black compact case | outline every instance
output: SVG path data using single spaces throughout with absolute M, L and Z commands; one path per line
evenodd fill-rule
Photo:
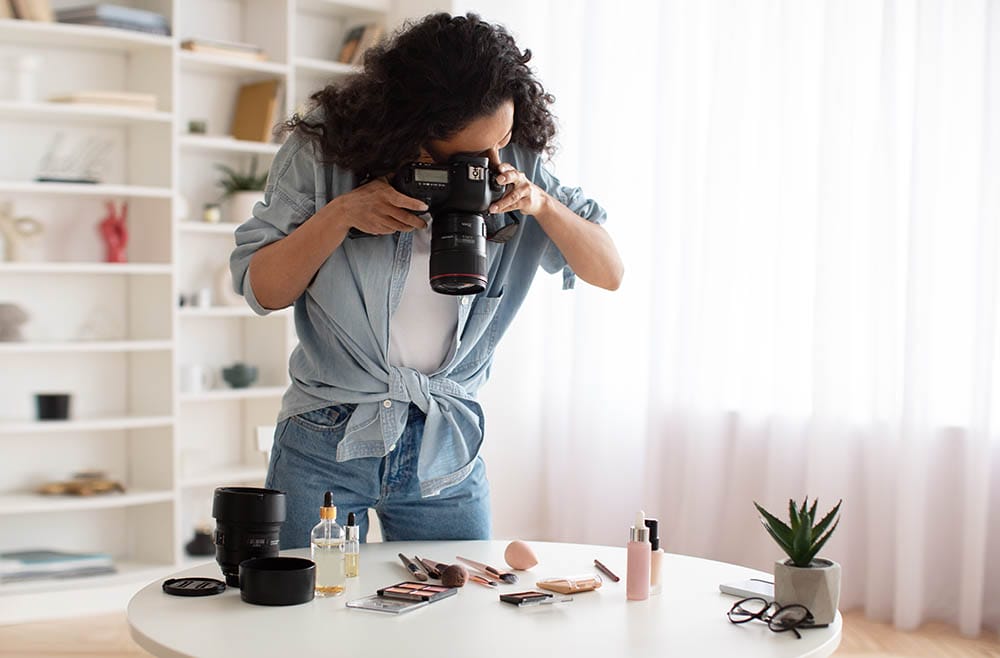
M 514 605 L 521 606 L 541 603 L 553 598 L 552 594 L 536 591 L 526 591 L 522 592 L 499 595 L 500 601 Z

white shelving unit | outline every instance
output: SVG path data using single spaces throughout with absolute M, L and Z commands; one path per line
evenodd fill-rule
M 280 145 L 236 140 L 227 136 L 237 91 L 242 83 L 279 79 L 278 120 L 298 109 L 313 91 L 357 69 L 335 61 L 344 33 L 359 22 L 379 21 L 390 31 L 404 19 L 449 7 L 424 0 L 110 0 L 118 4 L 153 10 L 170 17 L 173 35 L 165 37 L 118 29 L 0 19 L 0 58 L 34 53 L 42 60 L 36 99 L 15 101 L 0 76 L 0 143 L 21 157 L 0 159 L 0 201 L 13 203 L 15 215 L 37 218 L 46 230 L 21 262 L 0 263 L 0 303 L 16 303 L 31 314 L 21 342 L 0 345 L 0 551 L 39 547 L 112 553 L 119 571 L 114 575 L 0 586 L 0 624 L 119 608 L 143 585 L 195 560 L 183 552 L 196 524 L 210 521 L 212 489 L 225 484 L 262 484 L 267 458 L 257 439 L 271 431 L 287 381 L 287 359 L 296 342 L 290 311 L 261 318 L 217 292 L 226 280 L 235 223 L 208 224 L 200 221 L 202 206 L 218 199 L 216 164 L 245 169 L 254 157 L 261 168 L 268 166 Z M 111 143 L 108 167 L 100 184 L 42 183 L 34 180 L 46 148 L 60 134 L 98 137 Z M 33 494 L 39 484 L 97 468 L 125 485 L 126 493 L 74 498 Z M 96 225 L 104 217 L 106 201 L 129 203 L 129 264 L 106 264 Z M 152 93 L 158 98 L 154 111 L 45 102 L 52 95 L 91 89 Z M 266 49 L 268 61 L 257 62 L 184 51 L 179 44 L 189 37 L 255 43 Z M 34 421 L 33 393 L 63 391 L 74 395 L 70 420 Z M 248 389 L 228 389 L 217 373 L 239 360 L 259 367 L 259 380 Z M 205 391 L 182 391 L 182 369 L 193 364 L 215 373 L 215 384 Z M 207 288 L 217 294 L 208 307 L 179 306 L 179 300 Z M 207 134 L 188 134 L 189 120 L 206 121 Z M 80 0 L 51 0 L 55 9 L 78 5 Z

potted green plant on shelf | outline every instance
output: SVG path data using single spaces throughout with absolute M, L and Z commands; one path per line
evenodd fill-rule
M 754 501 L 755 507 L 761 515 L 761 522 L 769 534 L 787 555 L 788 559 L 775 561 L 774 571 L 775 599 L 779 605 L 801 604 L 812 613 L 814 625 L 825 625 L 833 622 L 839 603 L 841 568 L 837 562 L 816 556 L 838 526 L 841 501 L 816 524 L 815 519 L 818 500 L 814 500 L 810 507 L 807 496 L 798 509 L 794 500 L 789 500 L 789 523 L 785 523 Z
M 251 160 L 249 171 L 245 173 L 237 171 L 231 167 L 223 164 L 214 165 L 223 175 L 217 183 L 224 191 L 220 201 L 227 202 L 226 213 L 228 221 L 241 223 L 252 216 L 252 210 L 257 201 L 263 201 L 263 191 L 265 187 L 268 174 L 266 170 L 258 175 L 258 158 L 254 156 Z

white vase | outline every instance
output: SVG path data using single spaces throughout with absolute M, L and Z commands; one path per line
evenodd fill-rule
M 839 564 L 827 559 L 815 558 L 810 567 L 796 567 L 788 560 L 775 562 L 774 570 L 775 586 L 775 601 L 780 605 L 798 604 L 805 606 L 812 614 L 815 625 L 824 625 L 833 623 L 839 603 L 841 568 Z
M 226 217 L 228 222 L 237 223 L 241 224 L 250 218 L 253 213 L 253 208 L 256 203 L 263 200 L 263 191 L 240 191 L 234 193 L 227 199 L 226 212 Z

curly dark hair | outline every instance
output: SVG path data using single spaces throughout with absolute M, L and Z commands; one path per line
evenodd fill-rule
M 504 26 L 491 24 L 472 13 L 460 17 L 440 12 L 403 25 L 390 39 L 367 50 L 362 71 L 311 95 L 311 108 L 320 107 L 324 110 L 322 122 L 310 122 L 308 116 L 295 115 L 281 126 L 282 132 L 300 131 L 313 141 L 321 158 L 360 175 L 380 176 L 394 171 L 403 163 L 417 159 L 422 145 L 431 140 L 447 139 L 473 121 L 496 112 L 505 101 L 514 101 L 514 117 L 511 141 L 538 153 L 554 154 L 555 120 L 548 107 L 555 99 L 546 92 L 527 64 L 531 58 L 530 50 L 521 51 Z

